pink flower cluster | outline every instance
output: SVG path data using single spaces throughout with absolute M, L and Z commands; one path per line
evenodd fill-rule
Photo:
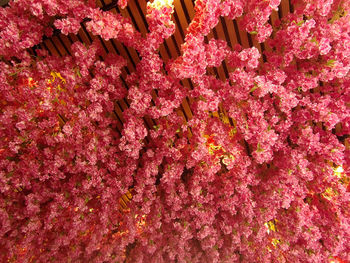
M 284 17 L 273 29 L 268 22 L 271 12 L 279 8 L 280 0 L 195 0 L 195 15 L 188 28 L 180 56 L 165 63 L 158 53 L 159 46 L 175 32 L 173 1 L 168 0 L 148 2 L 146 17 L 150 30 L 144 37 L 124 16 L 99 9 L 93 1 L 22 0 L 12 1 L 0 13 L 0 262 L 305 262 L 350 262 L 350 26 L 350 0 L 293 0 L 294 12 Z M 50 36 L 53 26 L 64 34 L 76 34 L 85 19 L 87 31 L 106 40 L 115 39 L 136 50 L 141 57 L 136 70 L 126 76 L 127 90 L 120 77 L 127 63 L 123 57 L 111 53 L 100 61 L 101 47 L 96 40 L 89 47 L 77 41 L 71 45 L 72 56 L 54 57 L 39 49 L 37 57 L 30 56 L 27 50 L 41 42 L 44 35 Z M 246 31 L 269 47 L 265 52 L 266 62 L 261 63 L 261 55 L 257 47 L 244 48 L 237 44 L 232 50 L 223 40 L 213 39 L 206 43 L 205 38 L 218 23 L 221 16 L 231 19 L 239 18 Z M 229 79 L 221 80 L 209 74 L 211 68 L 220 66 L 224 60 L 230 66 Z M 182 103 L 187 97 L 191 103 L 191 118 L 186 121 L 179 112 Z M 117 100 L 126 100 L 129 106 L 119 117 L 114 110 Z M 183 79 L 191 79 L 193 90 L 183 85 Z M 124 9 L 129 1 L 122 0 L 117 3 Z

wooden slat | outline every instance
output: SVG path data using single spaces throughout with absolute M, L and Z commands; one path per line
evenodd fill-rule
M 289 0 L 281 0 L 281 4 L 280 5 L 282 12 L 282 17 L 286 16 L 290 13 L 289 4 Z
M 55 48 L 50 39 L 45 40 L 43 42 L 44 46 L 46 46 L 49 51 L 50 49 L 50 52 L 52 55 L 59 56 L 59 52 L 58 52 L 57 48 Z
M 247 33 L 246 33 L 245 29 L 240 26 L 240 23 L 242 19 L 241 17 L 240 17 L 236 19 L 239 32 L 240 37 L 242 44 L 243 48 L 248 48 L 250 47 Z
M 233 20 L 229 19 L 226 16 L 225 18 L 221 18 L 221 22 L 226 30 L 228 35 L 226 38 L 226 39 L 229 38 L 228 45 L 232 48 L 237 44 L 238 44 L 237 36 L 236 36 L 233 23 Z

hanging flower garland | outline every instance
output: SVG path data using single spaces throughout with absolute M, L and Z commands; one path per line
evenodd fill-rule
M 210 0 L 195 0 L 195 16 L 188 27 L 180 57 L 165 63 L 158 54 L 159 46 L 175 32 L 173 0 L 155 0 L 148 2 L 146 17 L 150 32 L 143 36 L 121 15 L 99 9 L 93 0 L 10 1 L 9 6 L 0 10 L 0 224 L 0 259 L 4 262 L 302 262 L 350 262 L 350 186 L 349 181 L 350 151 L 349 147 L 350 119 L 350 25 L 349 18 L 350 4 L 349 0 L 293 1 L 294 11 L 275 24 L 275 32 L 268 21 L 272 11 L 278 8 L 280 1 Z M 44 36 L 51 36 L 53 26 L 64 34 L 76 34 L 85 19 L 87 31 L 106 39 L 116 39 L 139 53 L 142 60 L 136 65 L 136 71 L 126 76 L 127 90 L 119 78 L 126 61 L 120 56 L 108 54 L 104 61 L 98 60 L 102 50 L 97 41 L 88 46 L 75 42 L 71 47 L 72 55 L 58 58 L 38 49 L 38 56 L 32 58 L 26 50 L 41 42 Z M 223 15 L 231 19 L 240 18 L 242 27 L 259 41 L 271 47 L 264 53 L 268 61 L 261 63 L 259 49 L 236 46 L 232 49 L 222 40 L 203 41 Z M 130 101 L 130 107 L 124 111 L 122 132 L 117 132 L 118 122 L 114 113 L 114 101 L 126 98 Z M 225 59 L 232 69 L 227 80 L 223 81 L 207 74 L 207 68 L 220 66 Z M 186 122 L 176 113 L 185 97 L 191 97 L 192 118 Z M 155 119 L 154 129 L 146 129 L 144 117 Z M 190 90 L 180 83 L 188 77 L 195 86 Z M 129 1 L 118 1 L 124 9 Z

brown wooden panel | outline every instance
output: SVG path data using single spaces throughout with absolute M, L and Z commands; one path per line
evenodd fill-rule
M 241 28 L 240 21 L 243 19 L 240 17 L 236 19 L 238 27 L 240 37 L 242 44 L 242 45 L 244 48 L 248 48 L 250 47 L 249 43 L 248 36 L 244 28 L 242 26 Z
M 43 41 L 43 45 L 49 50 L 52 55 L 59 56 L 59 54 L 57 48 L 56 49 L 51 40 L 51 39 L 47 39 Z
M 224 20 L 228 35 L 230 41 L 229 42 L 229 46 L 232 48 L 237 44 L 239 43 L 236 35 L 233 23 L 233 20 L 230 19 L 226 17 L 225 16 Z
M 282 12 L 282 17 L 286 16 L 287 15 L 290 13 L 289 6 L 289 0 L 281 0 L 281 4 L 280 5 Z

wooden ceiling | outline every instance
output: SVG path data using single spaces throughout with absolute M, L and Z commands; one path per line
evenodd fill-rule
M 141 58 L 135 49 L 127 47 L 117 40 L 104 41 L 101 37 L 92 35 L 86 28 L 86 22 L 82 22 L 78 35 L 69 34 L 68 36 L 61 34 L 59 30 L 54 31 L 53 37 L 49 38 L 44 38 L 42 43 L 32 49 L 31 52 L 36 53 L 35 48 L 42 48 L 47 49 L 50 54 L 60 56 L 70 55 L 72 42 L 79 41 L 89 45 L 96 37 L 101 42 L 104 53 L 100 58 L 102 61 L 107 53 L 115 53 L 124 57 L 128 61 L 127 66 L 123 68 L 121 78 L 123 83 L 127 87 L 125 80 L 127 75 L 135 71 L 136 66 L 139 62 Z M 174 0 L 175 9 L 172 18 L 176 26 L 176 32 L 162 44 L 159 49 L 159 54 L 165 63 L 171 58 L 177 58 L 181 53 L 181 46 L 184 42 L 187 28 L 194 16 L 195 0 Z M 213 38 L 225 40 L 231 49 L 237 43 L 246 48 L 255 46 L 262 54 L 260 61 L 262 64 L 266 59 L 262 52 L 270 48 L 264 43 L 260 44 L 245 31 L 239 24 L 240 19 L 231 20 L 226 17 L 221 17 L 218 24 L 205 39 L 206 42 Z M 145 36 L 148 31 L 148 25 L 146 19 L 146 0 L 129 0 L 128 5 L 125 9 L 121 9 L 117 4 L 118 0 L 97 0 L 98 6 L 102 9 L 110 12 L 119 13 L 126 17 L 130 18 L 135 28 Z M 294 9 L 289 0 L 281 0 L 278 11 L 273 11 L 268 22 L 273 26 L 276 20 L 281 18 Z M 128 99 L 125 98 L 115 103 L 115 114 L 118 120 L 118 128 L 120 135 L 122 130 L 123 120 L 122 112 L 130 106 Z M 215 75 L 222 80 L 227 79 L 231 70 L 225 60 L 220 67 L 208 69 L 208 73 Z M 191 98 L 186 98 L 183 102 L 180 109 L 178 109 L 178 113 L 184 117 L 184 121 L 188 120 L 193 116 L 190 107 L 192 102 Z M 151 129 L 157 124 L 155 120 L 145 117 L 144 119 L 146 128 Z M 189 88 L 193 88 L 193 85 L 188 78 L 180 83 Z M 226 115 L 225 110 L 220 107 L 219 111 L 212 114 L 218 117 Z M 156 94 L 154 91 L 153 95 L 155 98 Z M 230 121 L 233 126 L 232 120 Z

